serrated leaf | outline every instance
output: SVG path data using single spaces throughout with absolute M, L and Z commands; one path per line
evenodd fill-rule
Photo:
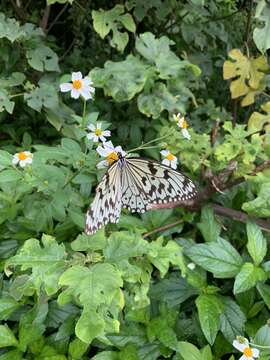
M 245 263 L 242 267 L 240 271 L 236 276 L 233 290 L 235 295 L 236 294 L 237 294 L 245 291 L 255 286 L 258 282 L 266 280 L 267 277 L 265 272 L 264 272 L 262 268 L 256 267 L 251 263 Z
M 270 329 L 269 325 L 264 325 L 258 330 L 254 338 L 254 340 L 253 342 L 258 345 L 263 347 L 267 347 L 269 348 L 265 350 L 269 353 L 270 353 L 270 347 L 269 349 L 270 339 Z
M 0 12 L 0 39 L 2 38 L 6 38 L 10 41 L 13 42 L 25 36 L 25 33 L 20 26 L 18 22 L 14 19 L 10 18 L 6 18 L 4 14 Z
M 226 297 L 222 299 L 222 300 L 224 307 L 223 312 L 220 317 L 221 325 L 221 330 L 226 339 L 231 343 L 235 340 L 237 336 L 245 334 L 244 333 L 246 318 L 240 307 L 231 299 Z
M 234 277 L 239 271 L 241 267 L 242 263 L 242 258 L 236 250 L 230 243 L 220 237 L 217 242 L 210 243 L 206 244 L 198 244 L 193 246 L 185 251 L 185 252 L 192 260 L 194 262 L 204 268 L 204 269 L 213 273 L 215 277 L 223 278 L 227 278 Z
M 186 342 L 180 341 L 179 343 L 178 341 L 177 351 L 183 358 L 185 360 L 201 360 L 201 354 L 199 350 L 193 344 Z
M 30 268 L 32 272 L 30 279 L 35 286 L 37 293 L 39 293 L 43 284 L 48 295 L 54 294 L 58 289 L 58 280 L 65 268 L 65 248 L 63 244 L 58 245 L 54 238 L 47 235 L 43 235 L 42 242 L 43 247 L 41 247 L 38 239 L 27 239 L 24 244 L 17 254 L 6 261 L 6 268 L 13 266 L 20 266 L 23 271 Z
M 260 294 L 265 304 L 268 308 L 270 311 L 270 285 L 269 285 L 262 283 L 258 283 L 256 287 Z
M 205 294 L 207 295 L 200 295 L 195 301 L 198 311 L 199 318 L 202 330 L 208 342 L 213 346 L 217 333 L 220 328 L 220 316 L 223 311 L 223 304 L 219 297 L 215 295 L 211 295 Z
M 259 226 L 255 223 L 251 222 L 247 222 L 247 235 L 248 239 L 247 248 L 250 255 L 253 259 L 256 266 L 260 265 L 260 264 L 263 260 L 266 254 L 267 250 L 267 242 L 263 235 L 261 230 Z
M 58 98 L 57 93 L 53 85 L 45 83 L 41 83 L 40 86 L 36 87 L 35 89 L 28 93 L 25 93 L 24 98 L 28 105 L 28 106 L 37 111 L 40 112 L 42 107 L 49 108 L 53 108 L 57 107 L 58 103 Z
M 24 174 L 20 174 L 18 171 L 10 169 L 11 170 L 7 169 L 0 172 L 0 185 L 2 182 L 2 184 L 11 182 L 15 182 L 21 180 L 23 175 Z

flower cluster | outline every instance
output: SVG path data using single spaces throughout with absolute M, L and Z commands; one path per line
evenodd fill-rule
M 173 118 L 177 123 L 178 127 L 181 129 L 183 137 L 190 141 L 191 137 L 188 130 L 187 131 L 188 125 L 188 124 L 185 118 L 179 113 L 175 115 L 174 113 Z

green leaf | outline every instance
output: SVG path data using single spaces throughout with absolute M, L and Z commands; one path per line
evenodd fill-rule
M 158 118 L 163 110 L 167 110 L 169 112 L 178 111 L 182 111 L 183 105 L 179 98 L 171 93 L 169 91 L 165 84 L 158 81 L 153 88 L 152 92 L 144 92 L 140 94 L 137 101 L 138 105 L 139 111 L 149 117 L 151 116 L 155 119 Z
M 270 329 L 269 325 L 264 325 L 258 330 L 255 336 L 253 343 L 254 343 L 261 346 L 268 346 L 268 348 L 267 352 L 270 353 L 270 347 L 269 349 L 270 339 Z
M 196 304 L 198 311 L 199 318 L 202 330 L 208 342 L 213 346 L 217 333 L 220 328 L 220 316 L 223 311 L 223 305 L 221 299 L 215 295 L 211 295 L 205 294 L 207 295 L 200 295 L 196 300 Z
M 259 19 L 259 21 L 263 23 L 263 27 L 257 27 L 254 29 L 253 36 L 254 41 L 258 49 L 263 53 L 265 53 L 270 47 L 270 10 L 269 6 L 267 2 L 265 2 L 264 7 L 262 10 L 261 8 L 258 14 L 258 10 L 256 14 L 255 18 Z M 257 6 L 257 10 L 261 6 L 261 1 Z
M 248 202 L 246 202 L 242 205 L 242 209 L 252 215 L 262 217 L 270 217 L 270 185 L 269 187 L 270 182 L 265 182 L 264 184 L 263 182 L 259 190 L 257 198 Z
M 149 249 L 147 257 L 155 267 L 159 269 L 161 277 L 164 277 L 168 271 L 170 263 L 177 266 L 185 274 L 185 266 L 184 262 L 181 247 L 177 243 L 173 241 L 169 241 L 165 246 L 162 246 L 163 242 L 163 238 L 158 238 L 156 241 L 151 243 Z
M 258 283 L 256 286 L 265 304 L 268 308 L 270 311 L 270 285 L 269 285 L 262 283 Z
M 237 275 L 235 279 L 234 287 L 233 292 L 234 290 L 234 294 L 237 294 L 245 291 L 253 287 L 260 281 L 264 281 L 267 277 L 265 273 L 262 268 L 255 267 L 252 263 L 245 263 L 242 267 L 240 271 Z
M 104 351 L 100 352 L 91 359 L 93 360 L 119 360 L 118 353 L 119 352 L 113 351 Z
M 21 179 L 23 175 L 24 174 L 20 174 L 20 172 L 15 170 L 4 170 L 0 172 L 0 184 L 3 184 L 11 182 L 15 182 L 21 180 Z
M 81 234 L 77 236 L 77 237 L 71 244 L 72 249 L 75 251 L 83 251 L 92 250 L 92 251 L 104 249 L 106 245 L 106 238 L 104 232 L 104 228 L 93 235 L 89 236 L 85 234 Z
M 116 102 L 120 102 L 130 100 L 138 93 L 141 92 L 144 87 L 147 80 L 148 76 L 149 67 L 137 58 L 130 54 L 124 61 L 117 62 L 107 61 L 104 66 L 104 69 L 94 68 L 90 73 L 91 78 L 96 88 L 97 87 L 101 87 L 104 89 L 105 95 L 112 96 Z
M 221 330 L 226 339 L 231 343 L 235 338 L 236 340 L 236 336 L 243 335 L 244 333 L 246 318 L 240 307 L 231 299 L 227 297 L 222 299 L 222 300 L 224 307 L 223 312 L 220 317 L 221 325 Z
M 221 226 L 217 221 L 214 215 L 213 208 L 210 206 L 204 206 L 201 213 L 201 222 L 197 225 L 201 232 L 206 242 L 217 241 L 219 235 L 221 230 Z
M 199 350 L 192 344 L 187 342 L 181 341 L 179 343 L 178 341 L 177 352 L 178 353 L 180 353 L 184 360 L 202 360 L 201 354 Z
M 60 71 L 60 69 L 58 65 L 58 57 L 56 53 L 50 48 L 46 46 L 42 45 L 38 47 L 37 48 L 26 51 L 26 55 L 29 65 L 36 70 L 43 72 L 47 70 L 48 71 Z
M 68 352 L 72 359 L 77 360 L 81 360 L 83 356 L 86 352 L 89 346 L 86 343 L 81 341 L 80 339 L 76 338 L 69 344 L 69 348 Z
M 0 355 L 0 360 L 24 360 L 24 358 L 21 352 L 21 351 L 16 350 L 12 350 L 10 351 L 3 353 L 5 354 Z
M 204 268 L 204 269 L 213 273 L 215 277 L 222 278 L 228 278 L 233 277 L 238 274 L 242 264 L 242 259 L 238 252 L 234 248 L 230 243 L 220 237 L 217 242 L 213 242 L 208 244 L 198 244 L 193 246 L 185 251 L 186 255 L 190 257 L 192 261 Z
M 28 106 L 37 111 L 40 112 L 42 107 L 49 108 L 53 108 L 57 107 L 58 103 L 58 98 L 57 93 L 53 85 L 52 85 L 48 83 L 40 83 L 40 85 L 30 92 L 29 93 L 25 93 L 24 98 L 28 105 Z
M 58 296 L 58 302 L 62 304 L 70 302 L 71 296 L 77 299 L 84 309 L 82 314 L 75 328 L 77 337 L 86 343 L 90 343 L 94 337 L 103 335 L 105 331 L 114 332 L 119 331 L 118 313 L 123 305 L 123 300 L 120 288 L 123 284 L 122 280 L 118 271 L 112 265 L 99 263 L 87 268 L 79 265 L 73 266 L 64 272 L 59 281 L 59 284 L 68 288 Z M 78 278 L 81 281 L 78 283 Z
M 58 289 L 58 280 L 65 268 L 65 248 L 63 244 L 58 245 L 54 238 L 45 234 L 42 237 L 42 248 L 38 239 L 32 239 L 26 240 L 24 244 L 17 254 L 9 259 L 6 263 L 6 268 L 19 265 L 23 271 L 32 268 L 31 280 L 35 286 L 37 292 L 39 293 L 43 284 L 48 295 L 54 294 Z
M 12 114 L 14 109 L 15 103 L 15 102 L 10 100 L 9 98 L 9 94 L 8 93 L 5 89 L 1 89 L 0 92 L 0 112 L 3 112 L 5 110 L 10 114 Z
M 263 260 L 266 254 L 267 250 L 267 242 L 263 235 L 261 230 L 259 226 L 252 222 L 248 222 L 247 225 L 247 233 L 248 239 L 247 248 L 249 253 L 253 259 L 256 266 L 260 265 L 260 264 Z
M 18 308 L 20 307 L 20 306 L 16 300 L 12 297 L 11 296 L 8 296 L 0 298 L 0 320 L 6 320 L 9 316 L 11 314 Z
M 2 348 L 10 346 L 17 346 L 18 344 L 18 342 L 10 328 L 6 325 L 0 325 L 0 348 Z
M 206 346 L 201 350 L 202 356 L 202 360 L 213 360 L 213 357 L 210 346 L 208 345 Z
M 86 344 L 90 344 L 93 340 L 93 339 L 102 334 L 103 334 L 105 327 L 105 323 L 104 319 L 96 313 L 94 309 L 90 309 L 88 310 L 83 310 L 83 311 L 77 323 L 75 328 L 75 332 L 79 339 L 86 343 Z
M 182 277 L 176 273 L 172 273 L 169 277 L 160 281 L 152 286 L 150 291 L 150 295 L 153 299 L 165 302 L 171 307 L 174 307 L 182 303 L 190 297 L 198 293 L 198 291 L 188 284 L 185 278 Z
M 0 12 L 0 39 L 2 38 L 6 38 L 10 41 L 13 42 L 21 38 L 25 35 L 25 33 L 22 29 L 19 24 L 15 19 L 11 18 L 6 18 L 4 14 Z
M 128 34 L 125 32 L 120 32 L 119 29 L 123 27 L 132 32 L 135 32 L 136 26 L 131 15 L 129 14 L 124 14 L 125 9 L 123 5 L 117 4 L 115 7 L 109 10 L 105 11 L 102 9 L 98 11 L 93 10 L 92 13 L 93 21 L 93 25 L 95 30 L 101 37 L 103 40 L 112 30 L 113 36 L 111 42 L 112 46 L 117 48 L 122 53 L 128 42 Z

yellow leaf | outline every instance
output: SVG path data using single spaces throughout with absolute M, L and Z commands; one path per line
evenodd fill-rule
M 269 124 L 270 126 L 270 101 L 261 106 L 261 109 L 267 114 L 262 114 L 258 112 L 253 112 L 248 121 L 248 130 L 251 131 L 258 131 L 262 130 L 266 123 L 267 124 L 269 125 L 265 127 L 266 132 L 270 130 Z
M 225 61 L 223 67 L 223 75 L 224 79 L 232 79 L 230 86 L 231 96 L 234 99 L 243 96 L 245 96 L 241 103 L 242 106 L 246 106 L 251 104 L 255 101 L 255 96 L 259 94 L 263 91 L 265 87 L 264 83 L 265 73 L 263 73 L 269 69 L 266 58 L 263 55 L 255 59 L 246 57 L 239 49 L 234 49 L 229 52 L 230 60 Z

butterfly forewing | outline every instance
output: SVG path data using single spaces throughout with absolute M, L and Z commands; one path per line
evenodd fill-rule
M 118 222 L 121 210 L 121 207 L 127 208 L 133 212 L 144 212 L 150 209 L 152 204 L 164 204 L 179 201 L 184 203 L 195 198 L 197 193 L 194 183 L 183 174 L 157 162 L 138 158 L 122 158 L 111 165 L 96 190 L 96 195 L 93 202 L 87 212 L 86 221 L 86 234 L 94 234 L 98 229 L 110 222 Z
M 119 171 L 117 162 L 110 167 L 103 177 L 101 181 L 96 190 L 96 194 L 94 200 L 88 210 L 86 216 L 86 225 L 85 232 L 90 235 L 94 233 L 103 226 L 109 222 L 116 223 L 119 219 L 120 214 L 121 210 L 121 171 Z

